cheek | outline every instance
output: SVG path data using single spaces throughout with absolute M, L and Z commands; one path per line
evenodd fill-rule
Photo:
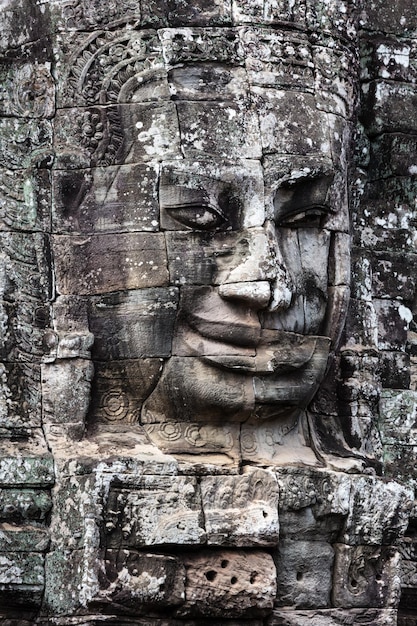
M 280 228 L 278 232 L 278 242 L 281 253 L 293 285 L 293 297 L 289 308 L 269 315 L 264 315 L 264 326 L 304 334 L 321 334 L 326 313 L 329 287 L 329 258 L 331 246 L 331 234 L 327 231 L 311 228 L 298 229 Z

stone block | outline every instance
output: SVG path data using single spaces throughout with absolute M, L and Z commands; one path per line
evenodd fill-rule
M 106 576 L 109 584 L 104 586 L 94 600 L 94 605 L 101 604 L 110 608 L 111 612 L 136 615 L 143 612 L 145 607 L 173 607 L 183 604 L 185 597 L 185 568 L 179 558 L 165 555 L 140 553 L 126 550 L 107 550 L 105 557 Z
M 376 171 L 375 176 L 376 180 L 367 183 L 361 203 L 359 214 L 353 214 L 354 238 L 370 249 L 386 254 L 388 250 L 398 254 L 402 250 L 408 253 L 414 253 L 415 227 L 413 221 L 414 197 L 417 185 L 408 168 L 413 164 L 409 164 L 403 174 L 396 176 L 390 170 L 384 171 L 384 163 L 380 165 L 382 172 Z M 384 158 L 388 164 L 394 164 L 399 160 L 393 149 L 386 152 L 378 153 L 380 159 Z M 406 144 L 401 135 L 399 142 L 406 155 L 408 149 L 413 150 L 413 145 Z M 379 162 L 373 157 L 372 161 L 377 167 Z M 374 218 L 377 213 L 378 219 Z M 399 151 L 398 147 L 394 148 Z
M 59 235 L 51 236 L 55 259 L 55 272 L 58 294 L 92 295 L 127 289 L 140 289 L 168 285 L 168 275 L 165 243 L 163 233 L 133 234 L 96 234 L 86 237 Z M 82 257 L 84 270 L 80 273 L 80 261 Z
M 43 600 L 43 606 L 46 614 L 53 615 L 56 620 L 61 616 L 73 615 L 80 611 L 86 612 L 90 603 L 99 591 L 98 575 L 100 554 L 97 547 L 89 551 L 64 549 L 51 551 L 46 555 L 45 564 L 45 594 Z
M 375 182 L 371 189 L 383 198 L 385 190 L 397 189 L 397 196 L 402 196 L 402 200 L 405 201 L 409 198 L 407 191 L 413 189 L 415 185 L 415 180 L 408 178 L 412 173 L 415 166 L 415 152 L 417 149 L 417 138 L 407 133 L 392 132 L 394 133 L 385 133 L 373 139 L 371 143 L 371 154 L 370 163 L 369 180 Z M 396 177 L 406 177 L 402 180 L 396 180 Z M 370 193 L 367 190 L 365 198 Z M 391 198 L 385 196 L 385 201 Z M 378 214 L 378 220 L 382 216 Z
M 130 424 L 139 422 L 142 404 L 156 384 L 161 373 L 162 367 L 162 359 L 144 359 L 125 359 L 118 361 L 97 362 L 94 366 L 95 370 L 95 376 L 92 388 L 89 418 L 93 421 L 98 421 L 118 424 L 122 422 Z
M 35 429 L 41 427 L 41 398 L 40 375 L 40 365 L 26 362 L 12 363 L 0 363 L 0 426 L 17 432 L 22 429 L 27 428 L 31 428 Z M 24 355 L 19 354 L 20 358 Z
M 231 20 L 231 0 L 198 0 L 194 2 L 191 0 L 186 0 L 180 5 L 168 3 L 169 4 L 162 3 L 158 0 L 151 0 L 142 4 L 142 21 L 152 25 L 191 26 L 221 26 L 224 24 L 229 24 Z
M 184 562 L 186 569 L 186 586 L 185 591 L 186 603 L 176 612 L 183 616 L 221 617 L 225 618 L 254 617 L 267 614 L 271 611 L 276 591 L 275 569 L 271 556 L 265 552 L 255 551 L 244 552 L 240 550 L 231 551 L 222 550 L 210 552 L 208 551 L 186 556 Z
M 378 478 L 362 476 L 352 477 L 351 499 L 349 509 L 349 514 L 346 520 L 343 538 L 344 543 L 354 546 L 362 545 L 377 546 L 388 546 L 394 544 L 396 540 L 404 534 L 408 524 L 409 513 L 413 499 L 412 491 L 393 481 L 385 482 Z
M 374 306 L 372 302 L 364 301 L 351 298 L 347 315 L 346 324 L 346 344 L 357 344 L 376 348 L 378 339 L 378 321 Z
M 198 545 L 204 543 L 206 539 L 201 504 L 201 495 L 195 478 L 181 477 L 153 477 L 149 476 L 141 479 L 135 488 L 129 490 L 113 487 L 110 491 L 105 516 L 105 522 L 108 547 L 138 547 L 156 545 Z
M 161 226 L 166 230 L 186 230 L 189 237 L 198 235 L 188 230 L 196 220 L 192 212 L 187 216 L 186 209 L 192 210 L 201 205 L 211 212 L 212 223 L 208 221 L 201 224 L 203 230 L 211 225 L 214 230 L 235 230 L 242 227 L 262 226 L 265 220 L 265 207 L 263 173 L 259 162 L 251 159 L 239 159 L 233 166 L 218 158 L 209 160 L 197 161 L 186 159 L 162 162 L 159 192 L 159 200 L 161 211 Z M 211 236 L 202 232 L 201 243 L 210 248 Z M 193 228 L 198 227 L 198 221 Z M 170 258 L 175 258 L 173 254 Z
M 45 553 L 49 546 L 50 540 L 48 529 L 44 528 L 39 525 L 34 525 L 26 524 L 19 526 L 6 522 L 0 524 L 0 553 L 5 553 L 9 552 L 16 553 L 21 553 L 26 552 L 33 553 L 38 552 Z
M 307 38 L 306 34 L 300 31 L 286 31 L 266 26 L 260 26 L 253 22 L 241 30 L 241 45 L 245 53 L 245 62 L 248 79 L 251 86 L 286 88 L 297 88 L 302 87 L 309 91 L 313 89 L 314 82 L 312 62 L 313 58 L 311 49 L 306 46 Z M 300 7 L 293 6 L 295 10 Z
M 144 429 L 150 439 L 158 448 L 166 453 L 173 454 L 180 457 L 184 463 L 189 464 L 187 472 L 194 475 L 197 471 L 202 474 L 222 472 L 231 467 L 238 468 L 237 463 L 240 459 L 240 424 L 226 424 L 216 425 L 193 422 L 180 422 L 168 421 L 163 423 L 144 423 Z M 196 453 L 197 449 L 199 453 L 197 457 Z
M 37 456 L 24 450 L 19 450 L 19 446 L 15 445 L 12 453 L 12 445 L 9 454 L 2 451 L 0 454 L 0 485 L 7 487 L 47 487 L 54 484 L 55 480 L 53 459 L 46 450 L 44 456 Z M 35 441 L 31 442 L 36 445 Z
M 46 300 L 51 297 L 51 275 L 48 239 L 44 234 L 37 232 L 30 233 L 20 232 L 6 232 L 0 232 L 0 243 L 2 251 L 1 270 L 5 278 L 1 291 L 1 300 L 14 305 L 17 310 L 15 314 L 22 316 L 21 323 L 29 321 L 23 317 L 32 315 L 30 322 L 35 333 L 38 328 L 47 325 L 48 320 Z M 35 309 L 44 307 L 43 316 L 35 316 Z
M 241 476 L 211 476 L 202 478 L 201 485 L 204 517 L 208 545 L 214 545 L 248 547 L 274 545 L 278 542 L 279 533 L 278 512 L 278 486 L 275 476 L 269 472 L 260 469 L 251 471 Z
M 349 11 L 348 6 L 352 9 L 354 5 L 350 5 L 346 2 L 340 2 L 336 0 L 328 2 L 325 0 L 306 0 L 306 20 L 308 27 L 314 31 L 319 37 L 330 34 L 337 39 L 338 38 L 350 40 L 355 39 L 356 33 L 356 23 L 354 11 Z
M 403 36 L 414 34 L 417 24 L 417 8 L 412 0 L 404 0 L 401 4 L 387 5 L 384 0 L 373 0 L 361 11 L 361 25 L 372 31 L 380 31 Z
M 408 445 L 408 446 L 392 444 L 384 444 L 384 469 L 386 477 L 391 479 L 407 481 L 417 476 L 417 470 L 415 460 L 417 452 L 417 446 Z
M 140 22 L 141 14 L 141 10 L 140 3 L 132 3 L 127 0 L 117 1 L 111 0 L 105 9 L 102 5 L 94 5 L 88 0 L 71 0 L 63 5 L 60 3 L 53 3 L 50 7 L 51 17 L 56 25 L 58 31 L 70 32 L 79 30 L 83 31 L 87 31 L 105 27 L 116 26 L 132 20 Z
M 317 100 L 317 107 L 322 110 L 334 114 L 339 115 L 343 118 L 349 118 L 353 112 L 353 103 L 355 100 L 355 84 L 352 78 L 352 56 L 351 51 L 348 46 L 345 47 L 341 41 L 337 41 L 334 46 L 327 46 L 327 41 L 323 38 L 322 42 L 317 42 L 325 45 L 318 45 L 313 47 L 313 63 L 315 67 L 315 82 L 314 87 Z
M 10 48 L 14 49 L 16 47 L 28 44 L 39 39 L 39 33 L 46 26 L 44 13 L 39 6 L 34 6 L 29 2 L 24 1 L 5 6 L 2 18 L 2 30 L 0 38 L 0 49 L 2 52 L 10 52 Z M 43 59 L 43 54 L 39 52 L 39 60 Z
M 264 88 L 254 87 L 253 92 L 257 102 L 260 119 L 260 133 L 262 141 L 262 149 L 265 154 L 275 153 L 284 154 L 302 154 L 309 155 L 314 153 L 331 155 L 328 139 L 329 118 L 326 113 L 322 112 L 317 109 L 314 97 L 310 94 L 275 90 Z
M 402 558 L 400 562 L 400 571 L 401 585 L 402 589 L 407 588 L 413 591 L 417 586 L 417 564 L 416 560 L 413 560 Z
M 325 608 L 330 606 L 330 597 L 332 586 L 332 578 L 334 555 L 333 547 L 324 541 L 301 541 L 289 539 L 280 539 L 276 555 L 277 579 L 277 597 L 276 601 L 279 606 L 293 606 L 299 608 Z
M 244 65 L 244 52 L 240 44 L 239 32 L 235 29 L 224 27 L 226 28 L 213 28 L 205 30 L 198 28 L 174 29 L 165 29 L 161 31 L 161 36 L 164 58 L 168 67 L 177 66 L 184 63 L 196 63 L 201 62 L 226 63 L 230 65 Z
M 381 434 L 383 444 L 400 445 L 417 445 L 417 417 L 416 412 L 417 392 L 409 390 L 396 390 L 386 389 L 381 392 L 381 396 L 379 404 L 379 418 L 378 423 Z
M 383 388 L 392 389 L 414 389 L 411 385 L 411 368 L 410 355 L 404 352 L 392 351 L 382 351 L 380 359 L 380 379 Z
M 127 231 L 157 231 L 159 222 L 159 211 L 157 195 L 157 185 L 159 168 L 158 164 L 150 163 L 75 170 L 57 170 L 53 172 L 52 187 L 53 197 L 52 220 L 53 233 L 99 233 Z
M 0 134 L 2 137 L 2 143 L 0 147 L 0 165 L 9 170 L 20 170 L 25 169 L 36 163 L 36 155 L 41 152 L 51 154 L 52 146 L 52 126 L 50 120 L 27 119 L 21 118 L 5 117 L 0 120 Z
M 37 553 L 24 553 L 8 551 L 0 554 L 0 603 L 3 608 L 9 605 L 16 608 L 22 606 L 23 610 L 32 608 L 34 606 L 40 606 L 42 599 L 44 587 L 44 555 Z
M 28 489 L 6 489 L 0 488 L 0 522 L 17 523 L 26 522 L 30 520 L 41 522 L 45 522 L 46 517 L 52 506 L 51 498 L 48 491 Z
M 97 535 L 101 519 L 102 495 L 95 474 L 88 474 L 82 476 L 72 476 L 68 478 L 61 477 L 54 490 L 54 507 L 50 526 L 51 536 L 51 546 L 53 550 L 82 550 L 89 542 L 92 536 Z
M 412 311 L 406 306 L 400 302 L 393 300 L 384 300 L 374 299 L 373 303 L 378 321 L 378 348 L 384 350 L 404 350 L 406 345 L 408 328 L 413 317 Z
M 415 276 L 417 269 L 417 256 L 414 254 L 396 254 L 395 252 L 386 254 L 380 253 L 376 253 L 372 264 L 372 290 L 374 298 L 390 298 L 408 302 L 412 301 L 415 290 Z
M 328 471 L 313 470 L 283 469 L 276 474 L 280 491 L 279 511 L 280 533 L 282 537 L 296 541 L 300 538 L 310 542 L 316 541 L 333 543 L 339 536 L 349 511 L 351 488 L 351 479 L 346 475 Z
M 334 606 L 344 608 L 395 608 L 398 603 L 401 591 L 400 566 L 399 554 L 394 548 L 374 546 L 348 546 L 338 543 L 335 547 L 335 558 L 334 581 L 332 596 Z
M 360 624 L 364 626 L 397 626 L 397 611 L 394 609 L 344 609 L 310 610 L 275 609 L 272 616 L 267 620 L 267 626 L 340 626 Z
M 252 159 L 261 157 L 262 151 L 260 140 L 258 117 L 253 109 L 241 101 L 217 102 L 186 102 L 178 101 L 177 106 L 180 129 L 182 140 L 181 145 L 186 158 L 200 158 L 210 155 L 222 158 L 245 158 Z
M 3 231 L 9 230 L 30 232 L 39 231 L 47 231 L 50 225 L 51 205 L 51 196 L 50 173 L 47 169 L 41 169 L 47 165 L 39 156 L 38 169 L 35 169 L 35 164 L 30 168 L 22 170 L 2 169 L 0 176 L 0 224 Z
M 124 165 L 135 163 L 145 163 L 156 160 L 180 158 L 178 119 L 174 103 L 166 102 L 164 103 L 128 104 L 116 106 L 75 108 L 58 110 L 55 120 L 55 142 L 57 153 L 56 169 L 86 168 L 91 166 Z
M 393 132 L 408 133 L 416 130 L 417 126 L 416 103 L 417 96 L 414 87 L 408 83 L 393 81 L 391 83 L 385 80 L 377 80 L 366 84 L 364 91 L 363 121 L 366 129 L 370 136 L 381 134 L 387 132 Z
M 83 359 L 74 358 L 41 365 L 42 385 L 42 406 L 44 423 L 79 423 L 83 428 L 89 405 L 91 383 L 94 371 L 91 361 Z
M 252 379 L 248 376 L 238 378 L 233 371 L 227 371 L 211 365 L 210 361 L 188 356 L 182 357 L 172 356 L 165 365 L 162 375 L 155 390 L 148 398 L 143 406 L 141 419 L 144 424 L 187 422 L 214 425 L 215 429 L 219 423 L 230 421 L 239 422 L 244 421 L 250 414 L 254 407 L 254 396 Z M 203 394 L 200 381 L 204 381 L 204 392 Z M 209 357 L 216 363 L 215 356 Z M 237 332 L 238 328 L 234 328 L 231 332 Z M 164 407 L 169 406 L 169 413 Z M 223 325 L 226 330 L 228 325 Z
M 20 62 L 0 64 L 0 80 L 2 87 L 0 94 L 0 114 L 1 118 L 13 116 L 27 118 L 49 118 L 53 117 L 55 106 L 54 100 L 55 96 L 54 82 L 51 74 L 50 63 L 32 62 Z
M 104 361 L 124 359 L 133 359 L 145 357 L 170 357 L 173 330 L 178 302 L 178 288 L 170 288 L 154 288 L 120 292 L 91 299 L 88 313 L 90 330 L 94 335 L 94 343 L 92 353 L 93 359 Z
M 215 101 L 220 100 L 227 101 L 241 98 L 243 89 L 248 90 L 249 88 L 247 76 L 244 68 L 219 65 L 212 66 L 208 69 L 204 64 L 193 64 L 189 63 L 184 66 L 176 67 L 171 69 L 168 76 L 171 92 L 175 97 L 175 101 Z

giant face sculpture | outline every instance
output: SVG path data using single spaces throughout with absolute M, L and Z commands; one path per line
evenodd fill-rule
M 324 377 L 331 345 L 339 335 L 348 285 L 347 182 L 345 150 L 349 132 L 340 98 L 328 96 L 311 68 L 314 55 L 303 33 L 278 33 L 264 29 L 195 29 L 151 31 L 110 33 L 86 40 L 72 62 L 70 75 L 62 79 L 61 104 L 68 107 L 75 92 L 84 97 L 85 107 L 59 112 L 56 129 L 58 159 L 54 183 L 53 245 L 58 296 L 56 310 L 86 321 L 94 336 L 93 355 L 96 370 L 90 419 L 91 423 L 139 423 L 157 445 L 172 452 L 215 452 L 237 450 L 249 459 L 276 457 L 276 446 L 286 439 L 304 448 L 308 437 L 301 416 Z

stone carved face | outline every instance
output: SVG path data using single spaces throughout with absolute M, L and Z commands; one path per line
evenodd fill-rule
M 159 49 L 146 81 L 135 75 L 119 90 L 117 105 L 106 102 L 106 92 L 90 98 L 108 106 L 87 106 L 58 117 L 56 135 L 65 156 L 54 175 L 54 248 L 57 285 L 65 311 L 83 309 L 95 339 L 92 352 L 96 367 L 92 420 L 116 422 L 139 422 L 158 443 L 161 432 L 173 440 L 184 439 L 184 425 L 194 424 L 199 434 L 191 436 L 198 447 L 217 434 L 202 435 L 203 428 L 245 423 L 250 430 L 267 422 L 280 423 L 283 433 L 295 429 L 300 411 L 308 405 L 325 373 L 331 344 L 340 333 L 348 282 L 348 231 L 345 151 L 349 130 L 342 115 L 334 115 L 306 76 L 300 79 L 306 91 L 272 84 L 264 69 L 247 63 L 248 48 L 242 47 L 239 59 L 213 59 L 202 62 L 175 63 L 175 29 L 166 29 L 164 59 Z M 246 41 L 241 29 L 228 29 L 228 39 L 216 44 L 217 55 L 234 38 Z M 184 29 L 186 41 L 213 37 L 204 29 Z M 124 46 L 150 45 L 143 33 L 134 33 Z M 73 115 L 79 135 L 76 143 L 66 130 Z M 97 167 L 85 168 L 84 163 L 96 161 Z

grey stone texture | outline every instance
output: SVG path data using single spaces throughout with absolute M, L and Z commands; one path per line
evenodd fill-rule
M 7 626 L 339 626 L 409 626 L 417 622 L 416 394 L 417 390 L 416 266 L 417 7 L 409 0 L 41 0 L 3 0 L 0 11 L 0 624 Z

